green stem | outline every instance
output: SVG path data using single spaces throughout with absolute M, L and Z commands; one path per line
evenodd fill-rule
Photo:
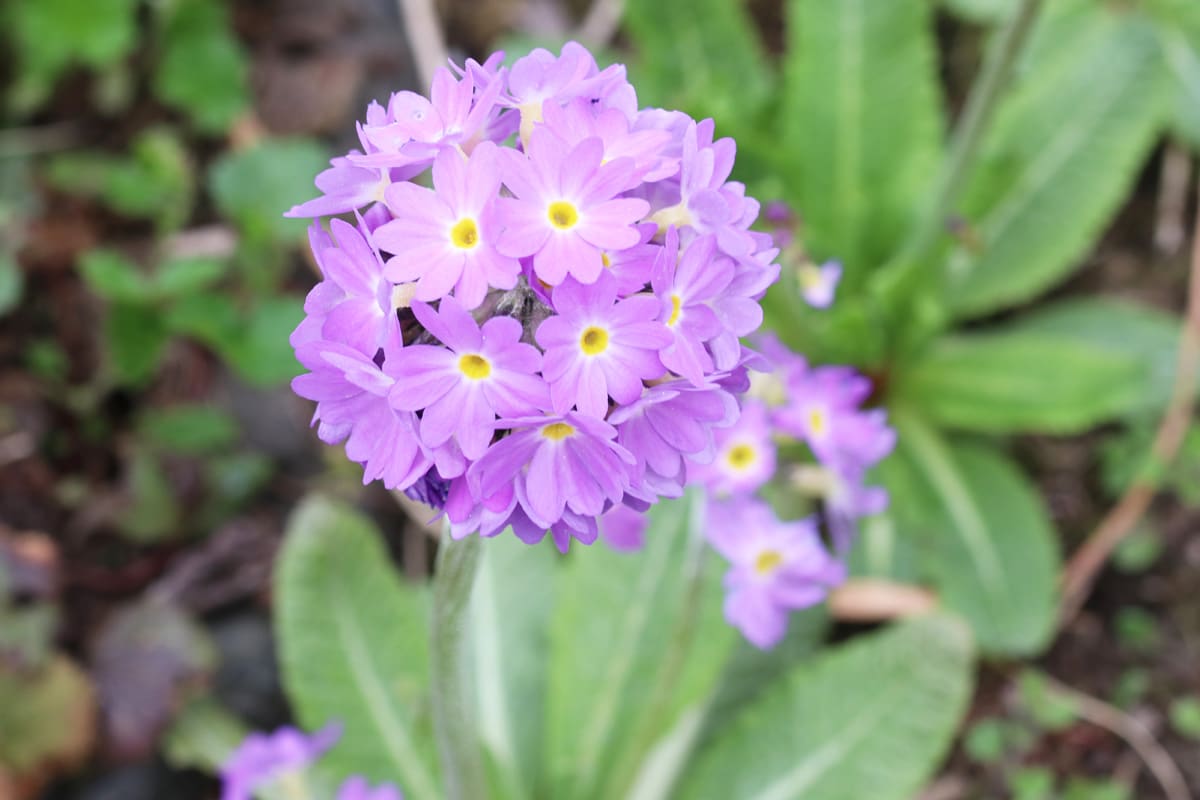
M 480 540 L 477 535 L 455 542 L 445 535 L 439 549 L 432 589 L 431 693 L 434 728 L 448 800 L 481 800 L 488 797 L 477 729 L 470 704 L 464 650 L 466 631 L 466 614 L 480 555 Z
M 892 295 L 910 285 L 917 273 L 929 266 L 925 263 L 931 249 L 945 232 L 947 221 L 952 214 L 974 165 L 984 134 L 1011 76 L 1016 62 L 1028 39 L 1044 0 L 1021 0 L 1020 4 L 1004 29 L 971 92 L 955 133 L 931 203 L 925 209 L 899 253 L 882 271 L 880 285 L 884 296 Z

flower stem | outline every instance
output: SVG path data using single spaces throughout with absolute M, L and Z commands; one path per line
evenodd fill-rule
M 432 588 L 431 651 L 431 683 L 433 722 L 448 800 L 481 800 L 488 796 L 477 732 L 470 704 L 464 650 L 466 631 L 466 614 L 480 555 L 480 539 L 476 536 L 453 542 L 447 533 L 443 538 L 438 554 Z

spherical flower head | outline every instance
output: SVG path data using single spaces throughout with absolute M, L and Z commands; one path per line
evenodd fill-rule
M 845 579 L 845 566 L 830 555 L 822 544 L 816 524 L 811 520 L 781 521 L 767 504 L 758 500 L 742 499 L 721 503 L 710 503 L 706 523 L 706 534 L 710 543 L 731 565 L 724 582 L 727 593 L 724 606 L 726 619 L 741 631 L 752 644 L 763 649 L 771 648 L 786 635 L 789 612 L 821 603 L 831 588 Z
M 619 404 L 632 403 L 642 395 L 644 381 L 661 377 L 665 371 L 657 352 L 670 342 L 670 334 L 662 323 L 652 321 L 658 312 L 658 303 L 650 296 L 635 296 L 617 302 L 615 284 L 606 281 L 589 287 L 570 280 L 555 289 L 552 297 L 557 314 L 544 321 L 537 329 L 536 341 L 545 351 L 543 376 L 549 384 L 553 409 L 560 414 L 576 406 L 580 412 L 602 419 L 608 414 L 610 397 Z
M 420 439 L 430 449 L 438 448 L 454 437 L 465 458 L 475 461 L 485 452 L 494 432 L 492 424 L 497 416 L 518 417 L 539 412 L 549 406 L 549 393 L 544 381 L 537 375 L 543 359 L 537 348 L 521 342 L 522 326 L 511 317 L 493 317 L 480 326 L 454 298 L 445 298 L 437 311 L 422 302 L 413 305 L 414 316 L 443 346 L 416 344 L 397 351 L 389 363 L 396 380 L 389 393 L 390 404 L 398 410 L 422 413 L 419 425 Z
M 730 175 L 736 150 L 731 139 L 714 140 L 715 123 L 675 111 L 640 109 L 620 65 L 601 70 L 583 46 L 569 42 L 558 55 L 539 49 L 506 69 L 500 55 L 436 72 L 429 98 L 405 90 L 370 106 L 357 130 L 361 148 L 336 159 L 317 180 L 322 196 L 292 211 L 299 216 L 362 210 L 356 225 L 336 220 L 314 225 L 309 240 L 324 278 L 305 302 L 306 317 L 290 339 L 307 373 L 294 381 L 295 392 L 317 403 L 313 421 L 323 442 L 344 442 L 348 456 L 363 465 L 364 476 L 444 510 L 454 536 L 511 532 L 528 543 L 551 535 L 559 548 L 598 537 L 597 516 L 642 512 L 663 497 L 679 496 L 693 466 L 717 461 L 718 433 L 739 415 L 735 395 L 748 389 L 747 352 L 740 341 L 761 323 L 760 298 L 780 271 L 770 236 L 750 230 L 759 206 Z M 744 467 L 744 449 L 727 456 Z
M 392 184 L 384 197 L 395 219 L 381 226 L 374 234 L 381 248 L 396 254 L 389 260 L 384 274 L 395 283 L 417 281 L 415 298 L 425 302 L 439 300 L 453 288 L 455 298 L 468 309 L 478 308 L 490 288 L 513 289 L 521 269 L 518 261 L 496 251 L 499 227 L 494 208 L 499 192 L 500 179 L 496 145 L 485 141 L 467 158 L 455 149 L 443 149 L 433 164 L 433 190 L 410 183 Z
M 301 771 L 312 764 L 337 742 L 343 732 L 340 724 L 333 723 L 310 735 L 292 727 L 284 727 L 271 734 L 251 733 L 225 762 L 220 771 L 222 783 L 222 800 L 252 800 L 256 789 L 285 775 Z
M 586 284 L 594 283 L 603 271 L 602 251 L 624 249 L 639 243 L 640 235 L 634 224 L 646 217 L 651 206 L 643 199 L 616 196 L 624 189 L 635 164 L 628 157 L 602 164 L 604 149 L 600 138 L 592 137 L 570 146 L 544 127 L 534 128 L 527 155 L 506 149 L 502 180 L 515 196 L 498 200 L 505 228 L 498 245 L 500 252 L 513 257 L 533 257 L 533 267 L 538 279 L 555 287 L 569 275 Z
M 688 473 L 689 481 L 703 485 L 716 496 L 745 495 L 754 492 L 768 481 L 775 472 L 776 458 L 776 447 L 772 439 L 773 430 L 766 407 L 760 401 L 746 400 L 743 405 L 740 417 L 734 425 L 715 431 L 715 455 L 709 464 L 690 464 Z

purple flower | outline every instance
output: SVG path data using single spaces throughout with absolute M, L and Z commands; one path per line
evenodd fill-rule
M 608 420 L 619 429 L 617 441 L 635 456 L 634 492 L 651 499 L 656 495 L 678 497 L 686 480 L 685 464 L 689 461 L 699 464 L 711 461 L 715 454 L 714 429 L 731 425 L 737 420 L 740 412 L 735 397 L 717 386 L 695 387 L 687 381 L 676 380 L 649 388 L 638 401 L 614 410 Z
M 577 413 L 569 413 L 560 416 L 532 417 L 500 421 L 497 426 L 514 430 L 497 442 L 467 471 L 473 497 L 484 500 L 512 492 L 532 523 L 544 531 L 560 520 L 565 508 L 584 517 L 596 517 L 604 511 L 606 504 L 618 502 L 629 485 L 633 455 L 614 441 L 617 430 L 601 420 Z
M 537 375 L 543 358 L 535 347 L 520 342 L 523 327 L 511 317 L 493 317 L 481 327 L 453 298 L 442 299 L 438 312 L 423 303 L 415 303 L 412 310 L 425 329 L 446 346 L 412 345 L 396 352 L 386 363 L 396 381 L 389 391 L 391 406 L 402 411 L 423 411 L 418 429 L 425 446 L 437 449 L 454 436 L 465 458 L 473 460 L 482 456 L 492 438 L 495 416 L 516 417 L 537 413 L 549 407 L 549 394 L 545 382 Z
M 833 302 L 838 284 L 842 275 L 842 265 L 836 261 L 829 261 L 819 266 L 809 263 L 800 266 L 798 272 L 802 295 L 806 303 L 812 307 L 821 309 L 828 308 Z
M 857 475 L 887 455 L 895 445 L 895 433 L 886 423 L 886 413 L 882 410 L 859 410 L 871 391 L 870 381 L 851 368 L 830 366 L 794 373 L 787 382 L 788 405 L 774 410 L 773 419 L 780 429 L 807 443 L 820 462 L 845 473 Z
M 380 479 L 388 489 L 406 489 L 421 479 L 432 465 L 432 460 L 417 435 L 415 414 L 392 409 L 387 399 L 395 380 L 394 376 L 359 351 L 339 343 L 317 341 L 298 348 L 296 357 L 311 371 L 292 380 L 292 388 L 299 395 L 318 403 L 313 419 L 314 423 L 320 422 L 319 437 L 328 445 L 346 440 L 346 456 L 364 466 L 364 484 Z
M 545 320 L 537 329 L 536 340 L 545 350 L 543 376 L 549 384 L 553 409 L 561 414 L 575 405 L 583 413 L 602 418 L 607 414 L 610 396 L 619 404 L 634 402 L 642 394 L 643 380 L 658 378 L 665 372 L 656 352 L 671 340 L 664 324 L 650 321 L 658 314 L 658 303 L 653 297 L 637 296 L 616 302 L 615 285 L 608 283 L 587 287 L 575 281 L 568 281 L 555 289 L 553 299 L 557 315 Z
M 381 248 L 394 254 L 387 264 L 385 273 L 392 282 L 418 281 L 415 298 L 427 302 L 441 299 L 453 286 L 456 298 L 468 309 L 480 306 L 489 287 L 508 290 L 515 286 L 521 266 L 516 259 L 501 255 L 495 248 L 498 229 L 493 207 L 498 194 L 500 181 L 495 145 L 487 142 L 480 144 L 468 160 L 455 150 L 447 148 L 439 154 L 433 165 L 433 190 L 410 183 L 393 184 L 385 193 L 387 205 L 396 218 L 380 227 L 374 236 Z
M 401 792 L 390 784 L 382 784 L 373 788 L 368 780 L 361 776 L 352 776 L 344 781 L 337 793 L 336 800 L 404 800 Z
M 251 800 L 257 788 L 286 774 L 300 771 L 308 767 L 336 743 L 342 732 L 341 725 L 333 722 L 310 736 L 295 728 L 283 727 L 271 734 L 251 733 L 225 762 L 220 771 L 222 782 L 222 800 Z
M 722 293 L 733 279 L 734 272 L 732 260 L 716 255 L 716 238 L 708 234 L 693 240 L 680 257 L 678 231 L 672 226 L 667 233 L 666 246 L 661 252 L 652 285 L 655 294 L 662 304 L 661 319 L 671 333 L 672 341 L 658 355 L 666 368 L 689 379 L 696 386 L 704 386 L 706 373 L 712 372 L 714 364 L 703 344 L 723 332 L 722 323 L 708 303 Z
M 709 542 L 732 565 L 723 582 L 727 592 L 724 608 L 726 620 L 741 630 L 748 640 L 759 648 L 767 649 L 778 643 L 786 633 L 789 612 L 819 603 L 824 599 L 829 589 L 845 579 L 845 567 L 825 551 L 815 524 L 810 520 L 780 521 L 769 506 L 758 500 L 742 499 L 723 503 L 709 503 L 706 533 Z
M 598 519 L 600 536 L 607 545 L 618 552 L 631 552 L 639 550 L 644 546 L 645 531 L 648 526 L 648 519 L 644 513 L 619 503 Z
M 315 223 L 310 227 L 309 236 L 313 252 L 324 279 L 311 290 L 305 302 L 305 311 L 309 315 L 292 341 L 294 347 L 312 339 L 323 339 L 346 344 L 370 356 L 389 341 L 398 341 L 399 333 L 393 302 L 393 287 L 383 276 L 383 263 L 363 220 L 359 216 L 357 228 L 339 219 L 331 222 L 332 238 Z
M 772 440 L 772 427 L 769 421 L 767 408 L 759 401 L 747 400 L 742 407 L 741 416 L 735 424 L 715 431 L 716 454 L 709 464 L 698 464 L 693 462 L 688 471 L 689 482 L 700 483 L 717 496 L 750 494 L 764 484 L 774 475 L 776 460 L 776 448 Z
M 569 275 L 586 284 L 595 282 L 603 270 L 601 250 L 620 250 L 638 244 L 641 235 L 634 225 L 649 212 L 648 202 L 635 198 L 617 198 L 629 179 L 633 166 L 633 159 L 623 158 L 603 164 L 603 144 L 599 138 L 588 138 L 571 147 L 544 127 L 537 127 L 531 135 L 528 155 L 505 149 L 503 180 L 516 197 L 499 199 L 505 229 L 497 245 L 501 253 L 515 257 L 533 256 L 533 268 L 539 280 L 556 287 Z
M 621 91 L 625 80 L 625 68 L 621 65 L 613 65 L 600 72 L 592 55 L 575 41 L 565 43 L 559 57 L 539 47 L 514 63 L 509 75 L 509 95 L 502 101 L 520 111 L 521 141 L 528 144 L 533 127 L 543 119 L 543 107 L 548 103 L 562 103 L 574 98 L 593 100 Z

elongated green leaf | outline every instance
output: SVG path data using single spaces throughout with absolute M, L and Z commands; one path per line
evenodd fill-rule
M 897 451 L 882 464 L 878 473 L 892 494 L 890 513 L 901 535 L 919 545 L 918 569 L 934 583 L 943 604 L 967 618 L 983 651 L 1007 655 L 1029 655 L 1044 647 L 1052 631 L 1056 607 L 1056 584 L 1059 562 L 1054 533 L 1041 499 L 1013 463 L 994 449 L 980 444 L 950 443 L 910 413 L 897 412 L 893 417 L 899 433 Z
M 957 315 L 978 315 L 1027 300 L 1060 280 L 1076 266 L 1122 198 L 1151 146 L 1163 119 L 1164 99 L 1160 52 L 1153 27 L 1142 17 L 1092 3 L 1084 13 L 1067 15 L 1055 20 L 1063 35 L 1054 45 L 1035 48 L 1038 56 L 1025 66 L 1024 76 L 1001 109 L 971 179 L 961 208 L 979 246 L 963 244 L 951 253 L 948 267 L 949 299 Z
M 879 264 L 891 254 L 934 170 L 940 150 L 942 126 L 929 3 L 923 0 L 790 0 L 787 21 L 789 50 L 782 110 L 782 140 L 788 154 L 795 201 L 804 218 L 806 246 L 819 258 L 841 258 L 847 269 L 846 281 L 854 281 L 862 268 Z
M 1050 332 L 1031 331 L 1019 323 L 1001 331 L 945 337 L 934 345 L 897 379 L 896 400 L 920 411 L 924 417 L 939 424 L 972 431 L 993 432 L 1032 431 L 1061 434 L 1082 432 L 1141 405 L 1145 390 L 1146 364 L 1135 355 Z
M 771 93 L 773 78 L 752 22 L 741 3 L 731 3 L 726 0 L 632 0 L 627 3 L 623 20 L 640 56 L 631 66 L 641 100 L 666 107 L 684 109 L 698 118 L 713 116 L 722 130 L 748 123 L 753 112 L 766 101 Z
M 508 798 L 531 797 L 536 784 L 542 754 L 549 619 L 554 603 L 555 555 L 549 540 L 532 548 L 508 533 L 485 542 L 471 601 L 470 616 L 470 642 L 480 736 L 489 755 L 500 796 Z
M 1168 403 L 1174 382 L 1181 321 L 1168 313 L 1131 302 L 1108 298 L 1091 298 L 1055 303 L 1023 317 L 1022 329 L 1034 334 L 1083 345 L 1106 352 L 1113 356 L 1132 359 L 1138 364 L 1140 390 L 1132 403 L 1123 410 L 1131 414 L 1160 411 Z
M 424 595 L 400 583 L 372 524 L 354 511 L 324 499 L 308 499 L 291 518 L 276 576 L 277 628 L 285 686 L 303 724 L 312 730 L 336 719 L 344 724 L 343 738 L 327 757 L 330 768 L 344 775 L 361 774 L 377 781 L 393 781 L 403 786 L 407 797 L 435 800 L 441 796 L 434 773 L 425 691 L 429 667 Z
M 1169 77 L 1168 81 L 1171 88 L 1169 123 L 1174 133 L 1189 143 L 1193 148 L 1200 149 L 1200 5 L 1189 0 L 1148 0 L 1147 10 L 1155 20 Z
M 935 768 L 949 744 L 968 699 L 972 670 L 970 637 L 962 623 L 948 617 L 931 617 L 894 626 L 885 632 L 857 639 L 800 667 L 741 714 L 700 757 L 679 795 L 684 800 L 707 798 L 750 800 L 845 800 L 863 798 L 874 800 L 907 800 Z
M 624 796 L 650 746 L 673 724 L 681 710 L 706 694 L 715 683 L 734 635 L 720 617 L 719 563 L 707 555 L 697 526 L 689 525 L 687 501 L 663 502 L 652 510 L 644 551 L 625 554 L 599 547 L 573 552 L 559 573 L 551 637 L 546 755 L 550 786 L 544 794 L 555 798 Z
M 1008 17 L 1016 7 L 1014 0 L 942 0 L 941 4 L 953 13 L 973 23 L 992 25 L 1002 21 Z

